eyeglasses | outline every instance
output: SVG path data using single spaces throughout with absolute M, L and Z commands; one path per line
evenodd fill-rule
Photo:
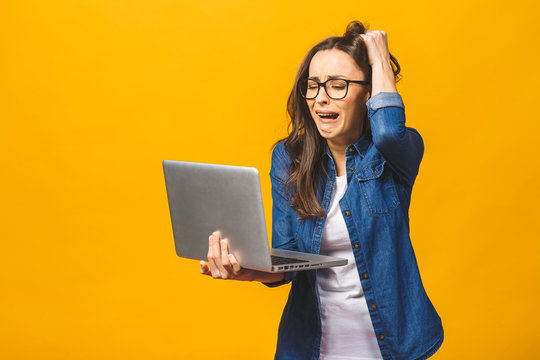
M 304 78 L 299 80 L 299 87 L 301 95 L 306 99 L 313 99 L 317 97 L 319 92 L 320 87 L 324 87 L 327 95 L 332 99 L 338 100 L 345 98 L 348 92 L 349 83 L 353 83 L 365 85 L 369 85 L 371 83 L 368 81 L 361 81 L 342 79 L 329 79 L 322 83 L 316 81 L 311 79 Z

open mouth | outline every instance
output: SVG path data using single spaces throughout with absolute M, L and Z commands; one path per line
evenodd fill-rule
M 339 115 L 338 113 L 330 112 L 319 112 L 317 111 L 316 113 L 321 120 L 333 120 L 337 119 Z

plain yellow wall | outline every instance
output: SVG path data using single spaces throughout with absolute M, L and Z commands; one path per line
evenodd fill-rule
M 446 340 L 433 359 L 539 359 L 535 344 L 539 333 L 540 168 L 538 100 L 539 92 L 538 4 L 533 1 L 341 1 L 131 1 L 19 0 L 0 3 L 0 358 L 5 359 L 269 359 L 273 357 L 279 320 L 290 286 L 270 289 L 260 284 L 219 281 L 199 275 L 197 261 L 181 259 L 175 255 L 161 162 L 167 159 L 253 166 L 259 168 L 269 228 L 271 205 L 269 177 L 271 144 L 286 133 L 286 101 L 298 66 L 308 50 L 325 37 L 342 34 L 349 20 L 368 21 L 371 30 L 386 30 L 392 54 L 400 61 L 403 77 L 397 86 L 406 106 L 407 125 L 420 130 L 426 146 L 410 207 L 411 235 L 425 288 L 442 318 Z

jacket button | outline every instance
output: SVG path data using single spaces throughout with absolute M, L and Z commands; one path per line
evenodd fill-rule
M 350 214 L 350 211 L 345 211 L 345 215 L 348 216 L 350 216 L 351 212 Z
M 373 171 L 373 172 L 375 175 L 379 173 L 378 172 L 375 168 Z
M 349 153 L 353 153 L 354 151 L 354 147 L 350 147 L 349 149 Z
M 354 167 L 352 166 L 350 166 L 349 169 L 350 171 L 354 171 Z
M 379 337 L 382 341 L 384 339 L 384 335 L 380 335 Z
M 372 304 L 372 308 L 375 309 L 377 308 L 375 304 Z
M 362 275 L 364 279 L 367 279 L 368 278 L 368 274 L 367 273 L 363 273 L 363 275 Z
M 355 244 L 354 246 L 355 248 L 359 248 L 359 244 Z

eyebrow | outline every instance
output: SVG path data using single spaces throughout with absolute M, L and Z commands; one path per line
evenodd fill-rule
M 327 79 L 333 79 L 346 78 L 346 76 L 342 75 L 328 75 Z M 316 80 L 319 81 L 319 77 L 317 76 L 313 76 L 315 77 L 309 77 L 308 79 L 312 80 Z

